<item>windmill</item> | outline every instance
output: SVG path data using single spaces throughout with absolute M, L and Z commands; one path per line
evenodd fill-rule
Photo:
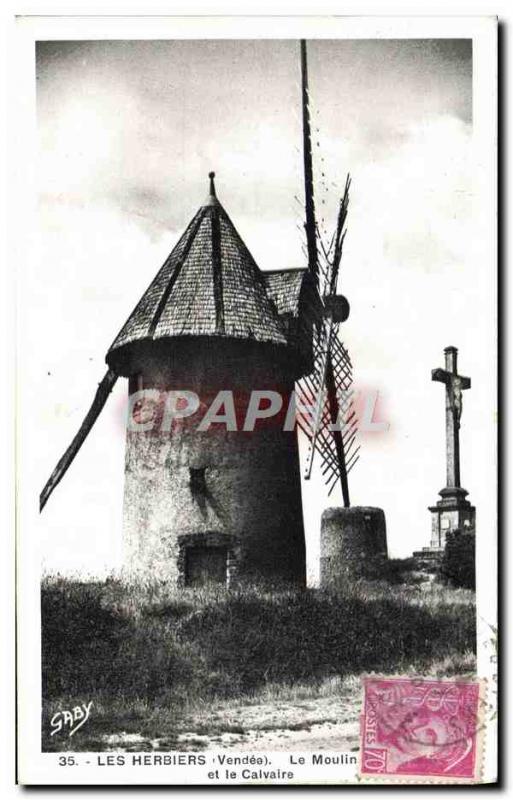
M 304 404 L 298 418 L 298 425 L 309 440 L 305 478 L 310 479 L 315 455 L 317 451 L 322 461 L 321 470 L 330 495 L 340 480 L 344 505 L 350 507 L 348 474 L 359 458 L 359 448 L 356 444 L 357 424 L 356 413 L 352 404 L 352 365 L 348 351 L 338 337 L 339 326 L 348 318 L 349 305 L 345 297 L 337 294 L 337 283 L 344 244 L 351 178 L 347 176 L 344 192 L 340 201 L 335 231 L 329 244 L 324 242 L 315 218 L 315 209 L 306 40 L 301 40 L 301 71 L 305 210 L 305 228 L 309 270 L 315 280 L 322 305 L 322 317 L 313 328 L 313 371 L 299 380 L 300 395 L 315 401 L 309 407 Z
M 106 355 L 107 369 L 79 431 L 53 471 L 40 496 L 41 510 L 70 466 L 102 410 L 119 376 L 128 379 L 129 404 L 141 387 L 153 391 L 164 383 L 170 390 L 197 389 L 200 395 L 208 375 L 209 390 L 233 388 L 245 397 L 255 386 L 275 387 L 278 379 L 288 398 L 299 384 L 301 394 L 314 397 L 312 411 L 297 416 L 298 425 L 310 439 L 307 472 L 310 476 L 315 452 L 319 453 L 330 493 L 340 479 L 345 506 L 349 505 L 347 475 L 359 455 L 354 446 L 356 426 L 350 395 L 352 375 L 350 357 L 336 333 L 350 311 L 346 299 L 336 294 L 348 206 L 349 178 L 339 208 L 335 234 L 328 246 L 322 239 L 315 218 L 306 50 L 304 41 L 301 46 L 304 153 L 308 269 L 260 271 L 216 194 L 213 172 L 207 197 L 124 324 Z M 182 435 L 132 435 L 127 425 L 125 468 L 124 536 L 128 568 L 182 583 L 212 580 L 238 581 L 262 575 L 305 585 L 306 571 L 298 444 L 295 431 L 266 429 L 248 440 L 236 431 L 223 436 L 205 436 L 198 427 Z M 336 429 L 341 418 L 345 429 Z

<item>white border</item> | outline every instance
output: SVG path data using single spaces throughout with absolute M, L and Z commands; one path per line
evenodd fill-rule
M 18 153 L 33 153 L 35 130 L 34 103 L 34 39 L 138 38 L 285 38 L 439 38 L 470 37 L 474 38 L 474 107 L 475 135 L 482 158 L 479 168 L 482 190 L 482 207 L 489 209 L 489 272 L 496 275 L 495 232 L 496 206 L 496 178 L 494 144 L 496 139 L 495 92 L 495 22 L 494 18 L 376 17 L 271 17 L 173 17 L 74 17 L 60 18 L 26 18 L 18 20 L 11 49 L 13 59 L 10 63 L 11 80 L 16 88 L 13 106 L 17 122 L 16 135 Z M 56 764 L 56 755 L 40 754 L 39 601 L 39 561 L 36 543 L 28 531 L 34 531 L 37 515 L 30 484 L 24 484 L 19 495 L 20 525 L 25 534 L 18 539 L 19 559 L 24 569 L 19 575 L 18 593 L 20 624 L 19 704 L 21 738 L 20 743 L 20 779 L 27 783 L 168 783 L 168 776 L 159 778 L 154 769 L 127 773 L 118 769 L 102 768 L 101 775 L 94 776 L 88 771 L 74 776 L 67 769 L 65 779 Z M 11 172 L 16 172 L 14 199 L 17 210 L 10 245 L 11 258 L 22 268 L 25 259 L 30 257 L 27 240 L 34 214 L 33 158 L 11 160 Z M 495 578 L 496 564 L 490 544 L 494 539 L 491 529 L 488 541 L 481 539 L 478 554 L 478 601 L 480 616 L 488 622 L 496 618 Z M 489 779 L 494 775 L 494 740 L 488 735 L 486 773 Z M 30 428 L 24 426 L 19 432 L 20 468 L 24 470 L 25 439 L 30 436 Z M 479 672 L 482 677 L 490 677 L 488 654 L 480 647 Z M 118 4 L 100 4 L 103 15 Z M 63 4 L 56 4 L 49 13 L 63 12 Z M 487 636 L 486 623 L 482 622 L 480 637 Z M 149 4 L 144 8 L 147 14 L 159 4 Z M 35 9 L 33 3 L 23 5 L 20 10 Z M 495 318 L 495 309 L 486 309 L 491 319 Z M 490 421 L 490 436 L 495 437 L 494 426 Z M 129 10 L 133 3 L 124 3 L 124 11 Z M 466 3 L 467 11 L 471 11 L 472 3 Z

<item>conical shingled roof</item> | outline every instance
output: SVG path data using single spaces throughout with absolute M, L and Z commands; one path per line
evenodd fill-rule
M 136 342 L 186 336 L 215 336 L 249 340 L 280 345 L 287 345 L 286 331 L 274 304 L 268 295 L 264 277 L 216 196 L 213 179 L 215 173 L 210 173 L 210 194 L 191 222 L 116 338 L 107 355 L 108 364 L 115 362 L 118 350 Z

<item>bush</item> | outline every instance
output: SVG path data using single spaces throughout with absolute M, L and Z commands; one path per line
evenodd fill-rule
M 103 584 L 60 581 L 43 587 L 41 602 L 42 624 L 42 664 L 43 694 L 44 698 L 96 694 L 115 696 L 154 698 L 166 691 L 180 690 L 184 685 L 192 685 L 196 678 L 208 684 L 205 665 L 201 657 L 190 644 L 178 642 L 168 621 L 145 615 L 143 619 L 131 609 L 129 604 L 111 603 Z
M 443 582 L 452 586 L 475 590 L 475 532 L 464 532 L 457 529 L 447 533 L 445 547 L 440 568 L 440 576 Z
M 474 649 L 475 612 L 467 594 L 461 597 L 451 590 L 457 601 L 447 601 L 443 587 L 432 597 L 420 597 L 416 587 L 355 587 L 339 595 L 318 590 L 263 592 L 255 588 L 196 593 L 185 590 L 173 593 L 168 587 L 149 588 L 145 599 L 144 590 L 113 582 L 108 584 L 61 581 L 42 584 L 42 629 L 43 695 L 47 701 L 62 696 L 97 696 L 149 701 L 172 697 L 176 706 L 186 703 L 188 698 L 233 697 L 252 692 L 270 682 L 289 684 L 363 671 L 404 671 Z

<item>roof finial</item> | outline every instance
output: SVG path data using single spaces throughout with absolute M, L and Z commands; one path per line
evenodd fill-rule
M 218 203 L 215 188 L 214 180 L 215 176 L 215 172 L 211 171 L 208 175 L 210 181 L 209 194 L 204 204 L 206 206 L 211 205 L 215 205 Z

